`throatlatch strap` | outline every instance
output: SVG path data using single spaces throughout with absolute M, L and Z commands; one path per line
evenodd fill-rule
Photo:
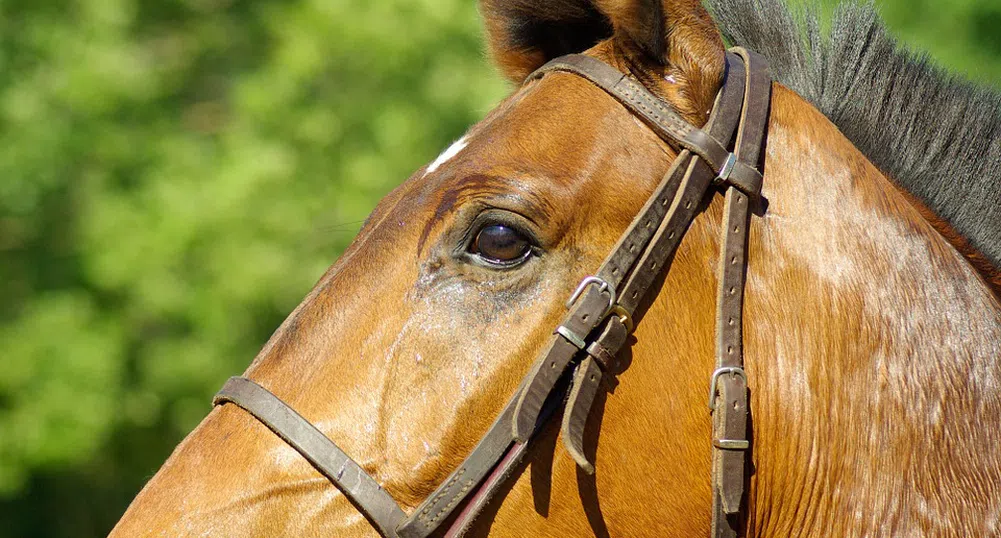
M 716 330 L 716 369 L 711 378 L 710 406 L 713 410 L 713 456 L 712 460 L 713 508 L 712 535 L 716 538 L 736 538 L 742 530 L 741 507 L 746 488 L 746 463 L 750 446 L 747 430 L 749 416 L 747 378 L 744 371 L 742 334 L 743 320 L 743 297 L 746 277 L 748 232 L 751 203 L 758 203 L 758 191 L 746 193 L 732 184 L 726 191 L 719 270 Z M 761 152 L 769 111 L 771 83 L 764 60 L 753 53 L 738 48 L 733 50 L 747 66 L 747 79 L 742 116 L 735 146 L 735 154 L 738 160 L 750 167 L 758 166 L 763 156 Z
M 379 484 L 339 447 L 283 401 L 266 389 L 249 379 L 242 377 L 231 377 L 213 399 L 214 406 L 230 402 L 245 410 L 269 428 L 283 440 L 294 448 L 341 491 L 354 505 L 379 531 L 384 537 L 395 538 L 398 525 L 406 518 L 406 514 Z

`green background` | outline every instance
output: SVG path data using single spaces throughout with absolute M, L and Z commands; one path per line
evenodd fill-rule
M 472 0 L 78 0 L 71 2 L 0 0 L 0 317 L 0 537 L 103 536 L 178 441 L 208 412 L 210 396 L 228 376 L 241 372 L 274 329 L 348 243 L 378 199 L 488 111 L 508 90 L 484 57 L 480 22 Z M 942 63 L 990 84 L 1001 80 L 1001 0 L 887 0 L 879 2 L 894 32 L 911 45 L 928 51 Z

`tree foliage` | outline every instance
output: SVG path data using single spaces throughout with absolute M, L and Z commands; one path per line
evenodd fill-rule
M 0 536 L 103 536 L 171 449 L 208 411 L 210 396 L 228 376 L 242 371 L 272 331 L 348 243 L 376 201 L 480 117 L 508 91 L 484 58 L 480 23 L 473 0 L 174 0 L 78 0 L 69 4 L 13 0 L 0 5 L 0 315 Z M 963 0 L 946 4 L 927 0 L 887 0 L 884 11 L 908 43 L 931 48 L 940 59 L 982 80 L 1001 80 L 1001 7 L 996 0 Z

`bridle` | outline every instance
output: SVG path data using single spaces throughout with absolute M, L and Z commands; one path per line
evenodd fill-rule
M 553 59 L 527 78 L 526 83 L 556 71 L 578 75 L 607 92 L 653 129 L 663 139 L 683 148 L 654 192 L 595 274 L 584 279 L 566 304 L 570 310 L 508 404 L 464 462 L 408 517 L 387 492 L 338 446 L 271 392 L 245 377 L 232 377 L 215 396 L 214 405 L 232 402 L 256 417 L 296 450 L 339 489 L 385 538 L 426 538 L 448 523 L 446 537 L 462 536 L 521 461 L 535 434 L 545 425 L 562 398 L 569 365 L 576 362 L 560 432 L 569 453 L 585 472 L 595 472 L 584 453 L 584 427 L 603 378 L 615 374 L 617 355 L 631 333 L 633 316 L 648 290 L 670 260 L 713 185 L 726 191 L 716 326 L 716 370 L 711 374 L 708 404 L 713 416 L 712 498 L 712 537 L 733 538 L 741 532 L 746 476 L 746 461 L 750 446 L 747 378 L 743 368 L 742 323 L 747 241 L 751 204 L 759 202 L 762 179 L 760 168 L 770 104 L 771 82 L 765 60 L 754 53 L 737 47 L 728 52 L 724 83 L 704 131 L 687 123 L 665 103 L 633 79 L 598 60 L 581 54 Z
M 536 433 L 546 425 L 565 395 L 569 365 L 576 364 L 562 418 L 561 435 L 569 453 L 585 472 L 595 472 L 584 453 L 584 426 L 604 377 L 615 375 L 618 351 L 625 345 L 637 307 L 667 264 L 713 186 L 726 192 L 716 320 L 716 368 L 710 378 L 708 403 L 713 419 L 712 496 L 712 537 L 731 538 L 741 533 L 750 441 L 747 377 L 743 368 L 742 329 L 747 237 L 752 205 L 760 206 L 763 152 L 771 95 L 771 80 L 763 57 L 739 47 L 728 51 L 726 77 L 705 130 L 693 127 L 637 81 L 594 58 L 581 55 L 562 56 L 547 63 L 530 76 L 525 83 L 556 71 L 578 75 L 607 92 L 653 129 L 663 139 L 683 148 L 672 166 L 594 276 L 585 277 L 567 303 L 569 312 L 507 405 L 465 461 L 408 516 L 369 474 L 303 417 L 269 391 L 245 377 L 232 377 L 215 396 L 214 405 L 232 402 L 257 418 L 295 449 L 338 488 L 385 538 L 425 538 L 443 528 L 447 537 L 462 536 L 518 466 Z

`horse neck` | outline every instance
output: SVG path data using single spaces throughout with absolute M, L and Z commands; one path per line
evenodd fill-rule
M 923 533 L 946 529 L 980 535 L 998 531 L 1001 460 L 984 425 L 1001 422 L 1001 308 L 990 289 L 963 258 L 824 117 L 792 93 L 777 86 L 773 100 L 765 180 L 768 211 L 752 227 L 744 334 L 752 400 L 754 459 L 754 530 L 757 535 L 831 534 L 836 535 Z

